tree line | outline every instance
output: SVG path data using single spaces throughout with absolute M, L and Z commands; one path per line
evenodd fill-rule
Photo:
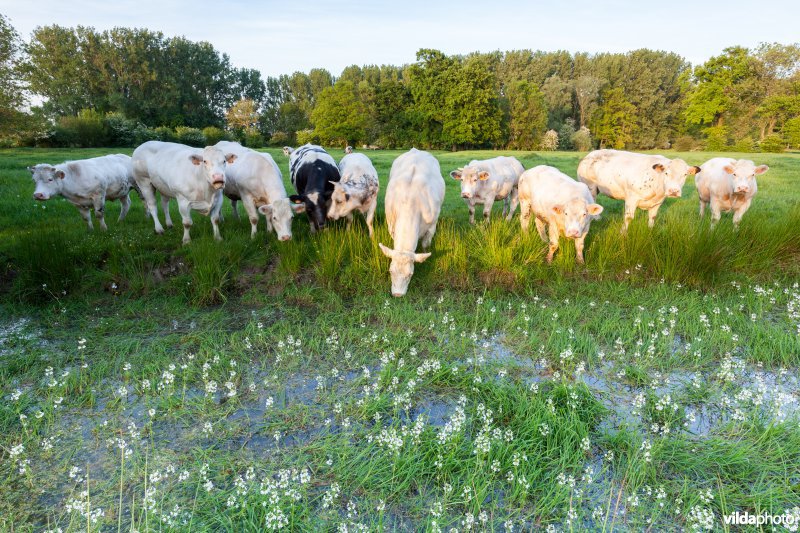
M 132 145 L 150 139 L 176 140 L 198 145 L 224 138 L 238 139 L 251 146 L 314 143 L 395 148 L 414 146 L 432 149 L 500 148 L 531 150 L 588 150 L 594 147 L 641 149 L 780 150 L 800 147 L 800 45 L 771 43 L 752 49 L 733 46 L 695 67 L 676 53 L 643 49 L 622 53 L 580 53 L 521 50 L 453 55 L 430 49 L 419 49 L 414 64 L 349 66 L 338 77 L 323 68 L 264 78 L 258 70 L 233 67 L 228 56 L 208 44 L 135 27 L 100 31 L 87 27 L 41 26 L 25 42 L 0 14 L 0 139 L 3 144 L 70 145 Z

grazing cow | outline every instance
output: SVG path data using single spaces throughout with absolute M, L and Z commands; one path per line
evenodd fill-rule
M 93 229 L 90 211 L 93 207 L 102 230 L 108 230 L 104 217 L 106 200 L 119 200 L 122 206 L 118 221 L 122 221 L 126 216 L 130 207 L 130 191 L 135 185 L 130 157 L 121 153 L 76 161 L 71 161 L 53 166 L 46 164 L 39 164 L 29 167 L 35 185 L 34 200 L 45 201 L 54 196 L 62 196 L 78 208 L 82 217 L 87 223 L 89 230 Z
M 580 264 L 584 263 L 583 252 L 585 238 L 589 230 L 591 221 L 597 219 L 603 210 L 602 206 L 596 203 L 586 184 L 574 180 L 553 167 L 541 165 L 524 172 L 519 181 L 519 195 L 521 214 L 521 226 L 523 231 L 527 232 L 531 216 L 535 217 L 536 228 L 542 240 L 548 243 L 548 237 L 544 228 L 548 225 L 549 241 L 548 263 L 552 262 L 553 257 L 559 246 L 559 238 L 561 234 L 574 241 L 576 253 L 576 261 Z
M 520 175 L 524 172 L 524 168 L 516 158 L 500 156 L 483 161 L 475 160 L 471 161 L 468 166 L 452 171 L 449 175 L 454 179 L 461 181 L 461 195 L 467 204 L 469 209 L 471 225 L 475 223 L 474 213 L 476 204 L 484 204 L 484 220 L 488 222 L 494 201 L 504 200 L 502 215 L 510 222 L 518 203 L 518 191 L 517 186 Z
M 346 146 L 344 151 L 346 155 L 352 154 L 353 152 L 353 147 L 349 145 L 347 146 Z
M 700 168 L 700 172 L 695 175 L 695 181 L 699 196 L 700 206 L 700 217 L 704 216 L 706 206 L 710 204 L 712 228 L 719 220 L 722 212 L 728 212 L 733 211 L 733 225 L 737 228 L 743 216 L 749 208 L 753 198 L 757 192 L 757 185 L 756 176 L 763 174 L 770 169 L 767 165 L 756 166 L 752 160 L 736 160 L 731 158 L 717 157 L 705 162 Z
M 334 182 L 334 188 L 331 198 L 330 207 L 327 214 L 328 218 L 336 220 L 346 215 L 349 229 L 353 219 L 352 211 L 359 210 L 365 218 L 370 237 L 373 237 L 373 221 L 378 199 L 379 184 L 377 172 L 368 157 L 359 153 L 350 153 L 340 160 L 338 167 L 341 178 L 340 182 Z
M 220 141 L 214 146 L 226 153 L 231 153 L 237 156 L 235 163 L 227 166 L 225 171 L 226 179 L 223 191 L 225 196 L 231 199 L 233 210 L 238 219 L 237 202 L 241 200 L 248 215 L 251 225 L 251 238 L 255 238 L 260 212 L 265 216 L 268 232 L 274 229 L 280 241 L 289 241 L 292 236 L 291 229 L 294 206 L 288 198 L 278 166 L 269 154 L 255 151 L 234 142 Z
M 183 244 L 190 243 L 190 229 L 192 225 L 191 209 L 210 216 L 215 240 L 222 240 L 218 226 L 220 209 L 222 205 L 226 166 L 236 160 L 236 155 L 211 146 L 206 147 L 202 150 L 175 143 L 156 141 L 149 141 L 136 148 L 132 158 L 135 179 L 141 190 L 153 219 L 156 233 L 161 235 L 164 231 L 159 220 L 155 202 L 155 190 L 159 191 L 163 198 L 176 198 L 184 227 Z
M 680 197 L 687 175 L 699 173 L 700 167 L 689 165 L 679 158 L 671 160 L 663 156 L 642 154 L 606 149 L 590 152 L 578 165 L 578 179 L 587 184 L 592 195 L 595 199 L 598 192 L 625 202 L 622 232 L 626 232 L 629 224 L 633 219 L 637 208 L 647 210 L 649 218 L 648 225 L 653 228 L 659 208 L 667 197 Z
M 392 163 L 385 199 L 386 218 L 389 232 L 393 239 L 393 249 L 379 243 L 380 248 L 387 257 L 391 258 L 390 272 L 393 297 L 399 297 L 405 295 L 414 270 L 414 264 L 424 262 L 431 253 L 416 253 L 418 241 L 422 238 L 422 249 L 428 249 L 435 233 L 441 208 L 444 198 L 445 186 L 438 161 L 429 153 L 412 148 L 409 152 L 401 155 Z
M 335 161 L 324 149 L 315 145 L 307 144 L 293 150 L 288 147 L 284 147 L 284 153 L 288 153 L 290 160 L 290 178 L 296 190 L 297 194 L 289 196 L 291 201 L 300 206 L 296 212 L 305 211 L 309 217 L 312 233 L 324 228 L 326 221 L 326 215 L 331 195 L 334 189 L 334 183 L 340 181 L 340 175 Z

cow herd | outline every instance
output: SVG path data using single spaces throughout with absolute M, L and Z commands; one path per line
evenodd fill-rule
M 329 219 L 347 218 L 349 228 L 356 210 L 364 216 L 371 238 L 374 234 L 373 223 L 378 201 L 379 175 L 368 157 L 349 148 L 338 164 L 321 146 L 307 144 L 297 148 L 283 147 L 289 159 L 290 177 L 297 194 L 287 195 L 280 170 L 271 156 L 225 140 L 202 149 L 169 142 L 149 141 L 135 148 L 132 157 L 116 154 L 55 165 L 41 164 L 29 167 L 35 186 L 34 199 L 44 201 L 59 194 L 75 205 L 92 230 L 91 209 L 103 230 L 107 229 L 104 217 L 105 201 L 118 199 L 122 205 L 119 220 L 124 220 L 130 206 L 130 189 L 138 190 L 158 235 L 164 232 L 155 200 L 158 192 L 167 229 L 172 227 L 168 202 L 175 198 L 182 219 L 184 244 L 190 242 L 191 210 L 210 217 L 215 239 L 222 240 L 219 225 L 224 195 L 231 200 L 235 218 L 239 217 L 237 206 L 241 201 L 251 224 L 251 238 L 256 234 L 260 214 L 265 217 L 268 231 L 274 231 L 281 242 L 291 240 L 293 215 L 306 212 L 312 233 L 322 230 Z M 552 261 L 562 235 L 574 241 L 577 262 L 583 263 L 584 241 L 592 221 L 599 218 L 604 208 L 595 201 L 599 193 L 624 202 L 623 233 L 639 208 L 648 211 L 649 227 L 653 226 L 659 209 L 667 197 L 680 197 L 687 176 L 694 175 L 700 202 L 700 217 L 710 206 L 712 227 L 724 212 L 733 212 L 733 223 L 737 228 L 757 191 L 756 177 L 769 170 L 766 165 L 757 166 L 751 161 L 717 157 L 698 167 L 662 156 L 603 149 L 591 152 L 579 163 L 577 181 L 553 167 L 542 165 L 526 170 L 515 157 L 502 157 L 474 161 L 449 173 L 452 178 L 460 181 L 462 197 L 468 207 L 472 225 L 476 204 L 482 204 L 484 220 L 489 219 L 494 201 L 503 201 L 503 216 L 510 221 L 519 204 L 522 230 L 527 232 L 532 216 L 541 239 L 550 245 L 546 261 Z M 431 253 L 416 253 L 420 239 L 423 251 L 431 246 L 444 198 L 445 186 L 438 160 L 428 152 L 412 149 L 393 160 L 385 196 L 385 216 L 393 247 L 378 243 L 383 254 L 390 258 L 391 293 L 395 296 L 405 295 L 416 264 L 425 261 Z

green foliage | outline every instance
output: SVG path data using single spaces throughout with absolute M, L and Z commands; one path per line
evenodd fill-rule
M 547 125 L 547 108 L 544 97 L 537 87 L 525 81 L 519 81 L 506 88 L 506 95 L 508 102 L 509 140 L 508 144 L 510 148 L 522 150 L 532 150 L 537 148 Z
M 262 135 L 254 128 L 249 128 L 244 134 L 242 141 L 244 145 L 250 148 L 260 148 L 265 147 L 266 143 Z
M 692 151 L 697 149 L 700 144 L 697 139 L 689 135 L 682 135 L 676 139 L 674 143 L 673 148 L 678 151 Z
M 158 140 L 166 142 L 173 142 L 177 141 L 177 137 L 175 132 L 172 128 L 165 126 L 159 126 L 154 129 L 155 140 Z
M 315 136 L 323 143 L 329 145 L 356 145 L 366 140 L 368 121 L 368 115 L 355 86 L 352 82 L 339 80 L 334 86 L 323 89 L 319 96 L 315 107 L 311 115 Z
M 785 147 L 785 143 L 783 139 L 780 135 L 776 134 L 766 136 L 759 144 L 759 147 L 762 152 L 775 153 L 780 153 L 784 151 Z
M 107 145 L 108 137 L 102 114 L 90 109 L 84 109 L 76 116 L 65 116 L 60 118 L 52 136 L 52 141 L 56 146 L 75 147 L 97 147 Z
M 635 129 L 635 108 L 626 98 L 621 88 L 607 89 L 603 94 L 603 102 L 595 113 L 592 129 L 595 133 L 601 147 L 608 147 L 618 149 L 624 148 L 628 143 L 632 142 Z
M 593 146 L 593 141 L 590 130 L 585 127 L 581 127 L 578 131 L 574 133 L 572 137 L 572 141 L 575 150 L 583 152 L 587 152 L 591 150 Z
M 705 129 L 706 138 L 705 143 L 705 149 L 709 151 L 724 151 L 728 145 L 728 128 L 724 126 L 714 126 Z
M 787 120 L 782 131 L 787 144 L 796 149 L 800 147 L 800 116 Z
M 290 143 L 290 136 L 286 132 L 280 131 L 276 131 L 270 136 L 268 144 L 271 146 L 275 146 L 280 147 L 285 146 Z
M 736 141 L 731 147 L 732 151 L 736 152 L 747 153 L 756 151 L 755 148 L 755 143 L 751 137 L 748 136 L 743 138 Z
M 319 144 L 320 140 L 316 132 L 312 129 L 305 129 L 307 130 L 296 131 L 296 140 L 298 145 L 306 144 L 308 143 L 315 144 Z
M 551 129 L 544 133 L 541 140 L 540 149 L 547 151 L 554 151 L 558 149 L 559 141 L 559 135 L 556 131 Z
M 202 147 L 206 146 L 206 140 L 201 130 L 195 128 L 180 126 L 178 126 L 175 131 L 177 142 L 191 146 L 198 147 Z
M 573 136 L 576 134 L 574 119 L 568 118 L 559 129 L 558 132 L 559 136 L 558 149 L 565 151 L 574 150 Z
M 208 126 L 202 130 L 202 135 L 204 136 L 206 145 L 213 145 L 223 140 L 230 140 L 230 136 L 223 130 L 217 127 L 213 126 Z

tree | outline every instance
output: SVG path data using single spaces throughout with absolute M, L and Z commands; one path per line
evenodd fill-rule
M 609 148 L 621 149 L 632 141 L 635 122 L 635 107 L 627 101 L 621 87 L 607 89 L 603 94 L 602 103 L 595 113 L 592 129 L 600 143 L 600 148 Z
M 581 127 L 586 126 L 594 110 L 599 91 L 603 84 L 603 80 L 591 75 L 583 75 L 575 80 L 574 87 L 576 99 L 580 115 L 579 126 Z
M 244 98 L 236 102 L 226 113 L 226 121 L 229 128 L 236 132 L 248 131 L 255 128 L 259 121 L 259 115 L 257 111 L 256 103 L 251 99 Z
M 532 150 L 538 147 L 542 134 L 546 131 L 548 115 L 544 97 L 537 87 L 525 81 L 519 81 L 505 89 L 509 106 L 509 148 L 516 149 Z
M 0 14 L 0 139 L 16 133 L 27 119 L 26 115 L 20 111 L 25 102 L 23 88 L 19 80 L 20 54 L 21 44 L 19 36 L 6 17 Z
M 368 117 L 365 112 L 364 107 L 357 94 L 356 89 L 352 81 L 339 81 L 332 87 L 327 87 L 319 94 L 316 105 L 312 113 L 311 118 L 314 128 L 314 133 L 324 144 L 354 145 L 365 140 Z

